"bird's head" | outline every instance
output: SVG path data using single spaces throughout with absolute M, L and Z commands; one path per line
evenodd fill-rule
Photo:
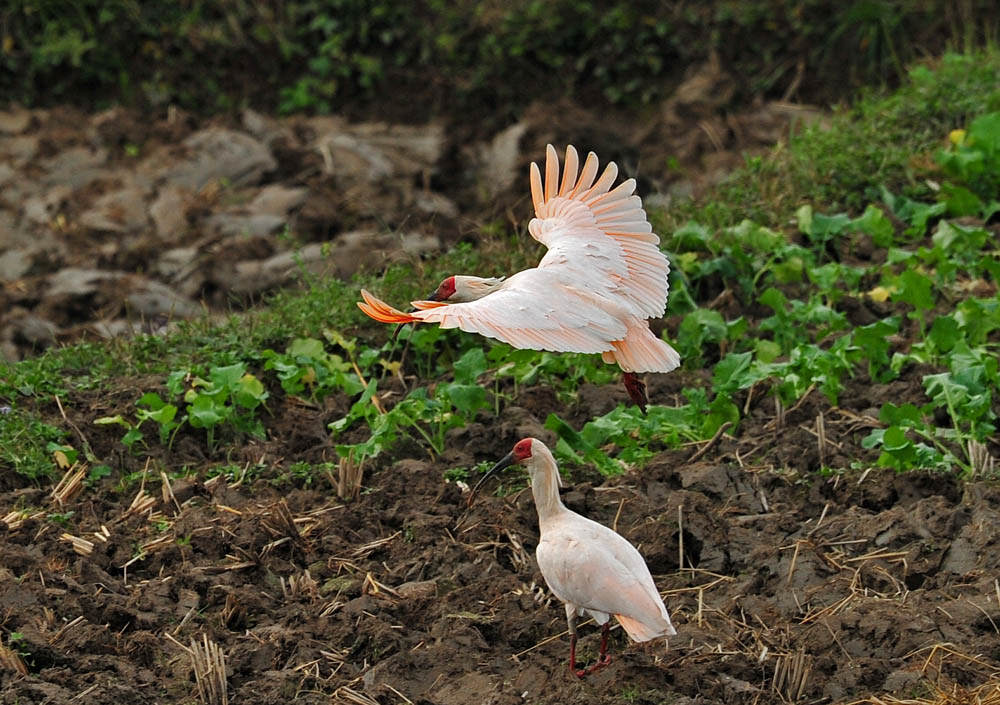
M 533 482 L 537 472 L 541 471 L 546 464 L 547 459 L 554 468 L 555 461 L 546 445 L 540 440 L 533 438 L 526 438 L 517 442 L 511 451 L 499 461 L 488 471 L 483 476 L 473 489 L 469 499 L 469 505 L 471 505 L 478 492 L 487 480 L 511 465 L 522 465 L 526 467 Z M 561 486 L 561 479 L 556 471 L 557 483 Z
M 503 278 L 484 278 L 462 275 L 453 275 L 444 279 L 433 293 L 426 300 L 453 303 L 457 303 L 473 301 L 481 298 L 497 289 L 503 283 Z

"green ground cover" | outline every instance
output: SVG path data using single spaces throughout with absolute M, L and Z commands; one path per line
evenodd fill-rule
M 993 448 L 1000 398 L 997 358 L 1000 310 L 997 215 L 1000 210 L 1000 55 L 994 52 L 954 56 L 912 70 L 908 83 L 890 95 L 864 97 L 855 107 L 834 116 L 829 126 L 812 128 L 740 170 L 707 200 L 651 215 L 673 266 L 666 336 L 679 349 L 687 371 L 710 371 L 682 392 L 683 404 L 652 407 L 646 416 L 623 406 L 577 427 L 553 413 L 545 423 L 560 439 L 557 453 L 565 463 L 588 464 L 609 475 L 642 463 L 659 450 L 740 430 L 746 394 L 768 394 L 786 409 L 817 389 L 833 406 L 853 378 L 886 384 L 915 369 L 921 370 L 922 400 L 884 400 L 877 413 L 882 427 L 871 429 L 862 442 L 871 455 L 857 460 L 858 467 L 928 468 L 972 474 L 984 471 L 981 448 Z M 569 405 L 582 383 L 610 383 L 618 373 L 595 357 L 521 351 L 473 336 L 428 327 L 404 331 L 397 342 L 386 342 L 390 330 L 367 319 L 353 306 L 362 285 L 397 303 L 418 297 L 450 272 L 500 275 L 531 265 L 540 250 L 525 232 L 500 234 L 476 248 L 464 245 L 438 259 L 358 276 L 354 281 L 304 281 L 304 290 L 279 293 L 266 306 L 215 326 L 205 321 L 181 322 L 174 334 L 60 348 L 0 370 L 0 466 L 35 480 L 54 475 L 73 460 L 88 461 L 92 480 L 116 471 L 67 427 L 54 400 L 64 406 L 114 389 L 121 406 L 94 423 L 121 430 L 121 452 L 169 451 L 181 433 L 202 443 L 207 456 L 224 465 L 229 447 L 267 434 L 269 398 L 278 393 L 316 403 L 333 394 L 350 395 L 350 410 L 328 426 L 339 455 L 355 463 L 387 456 L 404 440 L 435 456 L 445 451 L 445 433 L 473 421 L 494 422 L 528 385 L 550 384 Z M 386 383 L 402 372 L 418 380 L 388 405 L 372 403 Z M 873 303 L 874 320 L 858 326 L 845 313 L 845 301 Z M 741 314 L 729 316 L 711 305 L 725 294 Z M 409 346 L 404 369 L 398 366 L 403 344 Z

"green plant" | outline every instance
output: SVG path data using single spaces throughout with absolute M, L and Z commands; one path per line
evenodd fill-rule
M 120 413 L 113 416 L 101 417 L 94 420 L 93 424 L 102 425 L 118 425 L 123 427 L 127 430 L 119 441 L 130 450 L 136 443 L 141 442 L 144 438 L 138 424 L 134 425 L 123 417 Z M 145 398 L 145 395 L 140 401 Z
M 53 444 L 60 444 L 66 435 L 65 431 L 43 421 L 34 414 L 14 406 L 8 408 L 0 421 L 0 464 L 35 482 L 52 475 L 56 468 L 49 447 Z
M 247 372 L 245 363 L 236 363 L 231 365 L 210 368 L 207 380 L 198 376 L 188 374 L 183 377 L 189 385 L 183 396 L 186 405 L 187 421 L 192 427 L 206 429 L 210 448 L 214 445 L 214 432 L 216 427 L 228 422 L 235 430 L 264 438 L 263 426 L 253 413 L 269 396 L 259 379 Z M 172 391 L 178 392 L 181 378 L 176 378 Z
M 619 406 L 607 414 L 587 422 L 579 432 L 555 414 L 549 414 L 544 427 L 557 433 L 558 440 L 554 453 L 561 461 L 576 464 L 591 463 L 604 475 L 611 476 L 620 474 L 632 466 L 641 466 L 659 450 L 676 447 L 685 442 L 711 438 L 725 422 L 734 428 L 740 420 L 739 410 L 728 394 L 719 391 L 710 402 L 706 390 L 699 388 L 686 388 L 682 393 L 689 403 L 674 407 L 650 405 L 645 415 L 636 408 Z
M 1000 194 L 1000 112 L 992 112 L 977 116 L 966 130 L 956 130 L 951 133 L 950 146 L 947 150 L 938 151 L 935 158 L 946 175 L 959 183 L 942 183 L 940 196 L 949 213 L 955 216 L 981 215 L 986 219 L 1000 209 L 1000 203 L 997 199 Z
M 85 482 L 88 487 L 91 487 L 99 483 L 101 479 L 110 476 L 112 469 L 107 465 L 102 464 L 98 465 L 92 466 L 88 472 Z
M 179 430 L 187 423 L 192 427 L 205 429 L 209 447 L 214 449 L 216 440 L 215 429 L 229 427 L 236 431 L 264 437 L 264 429 L 255 412 L 269 396 L 262 383 L 253 375 L 248 373 L 245 363 L 209 367 L 206 379 L 187 369 L 173 371 L 167 376 L 166 387 L 171 396 L 183 396 L 184 412 L 178 416 L 180 409 L 177 405 L 165 400 L 156 392 L 147 392 L 136 401 L 136 422 L 134 426 L 120 415 L 98 418 L 94 423 L 122 425 L 128 430 L 121 440 L 129 448 L 144 438 L 139 428 L 148 420 L 158 425 L 160 442 L 170 448 Z
M 364 420 L 369 427 L 369 438 L 362 443 L 337 446 L 338 455 L 355 463 L 361 463 L 378 455 L 396 441 L 400 434 L 425 443 L 433 454 L 440 455 L 444 449 L 444 437 L 447 430 L 471 421 L 479 411 L 489 408 L 485 390 L 476 381 L 486 370 L 486 357 L 480 348 L 472 348 L 454 363 L 454 381 L 437 384 L 432 391 L 422 387 L 414 390 L 389 410 L 382 410 L 373 400 L 377 383 L 373 379 L 347 416 L 330 424 L 330 428 L 336 437 L 359 420 Z
M 284 354 L 279 354 L 269 349 L 261 354 L 266 361 L 263 369 L 276 371 L 283 390 L 289 395 L 299 395 L 306 390 L 313 399 L 319 399 L 334 390 L 340 390 L 352 395 L 360 393 L 364 387 L 353 370 L 351 362 L 345 360 L 339 355 L 328 353 L 324 348 L 322 341 L 314 338 L 295 338 L 288 346 Z M 339 336 L 341 346 L 346 346 L 349 354 L 353 352 L 355 343 Z
M 58 512 L 48 513 L 46 516 L 47 519 L 67 529 L 70 525 L 70 521 L 76 512 L 69 510 L 64 512 Z

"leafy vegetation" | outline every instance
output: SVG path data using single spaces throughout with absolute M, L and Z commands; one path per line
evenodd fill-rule
M 648 103 L 668 96 L 681 78 L 674 68 L 701 62 L 714 53 L 734 72 L 736 100 L 767 92 L 778 98 L 795 85 L 815 99 L 835 99 L 843 94 L 819 93 L 823 85 L 843 90 L 904 75 L 903 66 L 914 58 L 957 46 L 966 48 L 995 39 L 997 12 L 993 3 L 975 0 L 956 15 L 943 0 L 920 3 L 763 0 L 748 2 L 721 0 L 700 4 L 626 3 L 596 0 L 520 1 L 501 4 L 431 0 L 419 3 L 301 0 L 289 3 L 195 2 L 74 0 L 66 3 L 14 0 L 0 9 L 0 96 L 23 103 L 100 100 L 163 106 L 172 104 L 200 111 L 228 110 L 252 101 L 265 109 L 330 111 L 352 101 L 370 101 L 390 92 L 399 110 L 398 95 L 417 91 L 442 109 L 488 106 L 500 121 L 532 100 L 557 93 L 612 103 Z
M 923 399 L 883 399 L 866 429 L 858 467 L 976 471 L 974 446 L 993 443 L 1000 406 L 997 354 L 1000 343 L 1000 265 L 996 233 L 1000 139 L 1000 80 L 945 110 L 940 98 L 1000 75 L 1000 56 L 990 54 L 973 58 L 948 56 L 936 72 L 918 69 L 909 85 L 884 100 L 866 99 L 856 111 L 838 117 L 829 131 L 807 131 L 768 159 L 752 160 L 709 203 L 678 209 L 688 220 L 662 232 L 674 266 L 669 312 L 676 323 L 676 341 L 688 371 L 675 405 L 651 407 L 647 416 L 623 405 L 580 426 L 552 413 L 544 423 L 559 439 L 556 453 L 564 463 L 588 464 L 609 475 L 643 463 L 659 451 L 740 432 L 751 397 L 773 396 L 775 408 L 788 410 L 816 391 L 834 409 L 853 379 L 884 386 L 907 376 L 921 380 Z M 279 294 L 268 308 L 212 327 L 203 322 L 186 323 L 170 338 L 143 337 L 106 346 L 80 345 L 4 368 L 0 381 L 0 462 L 34 481 L 77 459 L 95 461 L 45 406 L 87 390 L 99 390 L 123 373 L 142 381 L 130 408 L 96 422 L 122 432 L 120 443 L 135 454 L 157 446 L 168 451 L 184 433 L 205 443 L 213 458 L 224 459 L 227 445 L 267 433 L 272 399 L 293 397 L 315 406 L 339 398 L 341 411 L 329 421 L 330 441 L 340 458 L 358 466 L 405 442 L 435 456 L 446 451 L 449 432 L 476 421 L 493 425 L 529 385 L 546 384 L 570 405 L 583 384 L 607 384 L 618 374 L 596 356 L 528 352 L 435 327 L 405 328 L 396 341 L 385 342 L 389 331 L 366 320 L 354 307 L 358 286 L 375 287 L 391 300 L 407 300 L 452 270 L 500 274 L 520 269 L 537 256 L 528 238 L 500 238 L 478 250 L 463 245 L 434 263 L 392 266 L 378 275 L 363 275 L 353 282 L 312 282 L 309 291 Z M 898 135 L 922 165 L 921 181 L 892 177 L 904 161 L 870 169 L 876 127 Z M 778 181 L 780 167 L 799 164 L 823 152 L 814 169 L 843 169 L 844 179 L 806 190 L 795 167 Z M 328 462 L 295 464 L 289 479 L 304 483 L 314 472 L 331 472 Z M 778 184 L 785 194 L 760 209 L 747 205 Z M 227 462 L 214 472 L 245 475 L 249 470 Z M 864 306 L 870 319 L 852 323 L 851 307 Z M 734 300 L 742 316 L 726 317 L 725 300 Z M 921 119 L 918 137 L 904 131 L 915 115 Z M 833 149 L 852 138 L 861 141 L 856 151 Z
M 978 116 L 1000 110 L 1000 68 L 993 52 L 965 54 L 947 54 L 932 66 L 918 65 L 909 72 L 907 81 L 889 96 L 877 91 L 864 92 L 851 110 L 835 112 L 828 122 L 809 125 L 790 138 L 787 147 L 779 148 L 766 158 L 750 158 L 745 168 L 735 172 L 708 202 L 682 204 L 661 216 L 659 232 L 671 233 L 692 219 L 717 231 L 746 219 L 770 228 L 780 228 L 787 220 L 790 213 L 805 204 L 825 212 L 859 211 L 888 197 L 910 199 L 931 208 L 938 199 L 933 185 L 942 180 L 941 168 L 935 159 L 953 130 L 965 128 Z M 886 233 L 886 223 L 876 220 L 868 225 Z

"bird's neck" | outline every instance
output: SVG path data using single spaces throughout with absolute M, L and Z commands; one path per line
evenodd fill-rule
M 544 467 L 537 472 L 533 473 L 532 482 L 532 491 L 540 524 L 562 513 L 567 511 L 561 500 L 559 493 L 559 487 L 558 470 L 553 463 L 551 467 Z
M 475 301 L 491 293 L 500 287 L 503 282 L 503 278 L 486 278 L 464 275 L 455 275 L 454 279 L 456 289 L 453 295 L 449 298 L 449 302 L 461 303 Z

